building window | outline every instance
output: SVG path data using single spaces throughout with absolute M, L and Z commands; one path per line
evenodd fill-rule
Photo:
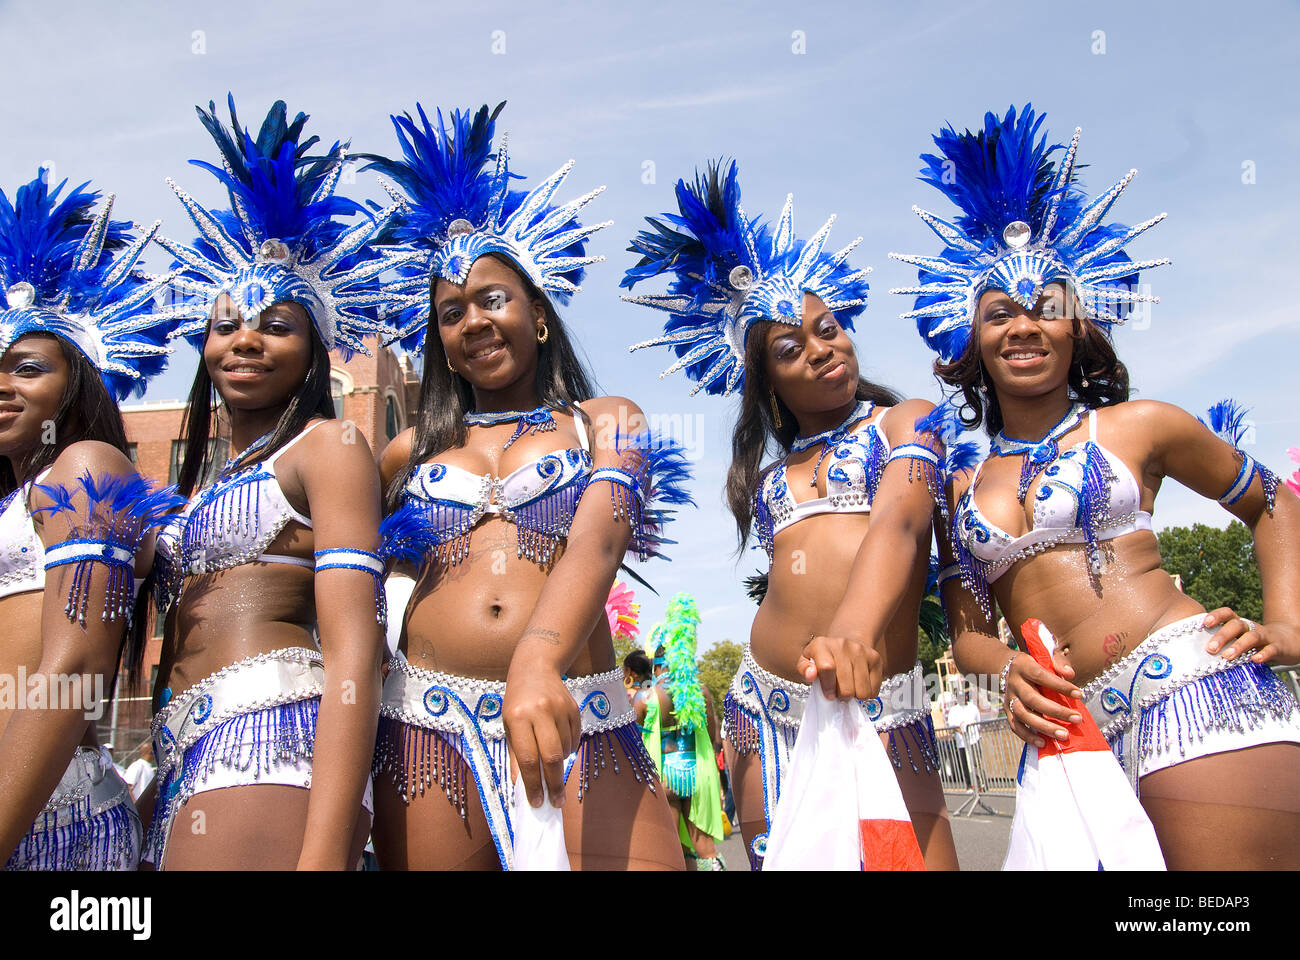
M 393 439 L 402 431 L 400 412 L 395 398 L 389 394 L 386 398 L 385 430 L 388 441 Z
M 229 439 L 224 438 L 209 439 L 208 450 L 208 468 L 204 476 L 199 479 L 199 487 L 207 486 L 215 480 L 230 453 Z M 177 484 L 185 450 L 185 440 L 173 440 L 171 444 L 171 453 L 169 469 L 169 484 Z
M 342 379 L 336 375 L 331 374 L 331 396 L 333 401 L 335 417 L 341 419 L 343 418 L 343 408 L 344 386 Z

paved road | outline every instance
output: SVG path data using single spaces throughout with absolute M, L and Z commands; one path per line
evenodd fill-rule
M 999 870 L 1005 856 L 1014 806 L 1014 797 L 986 795 L 982 800 L 991 813 L 977 807 L 971 816 L 958 816 L 957 811 L 972 798 L 964 793 L 948 793 L 947 798 L 959 862 L 963 870 Z M 748 864 L 743 842 L 737 832 L 722 843 L 720 848 L 729 870 L 747 870 Z

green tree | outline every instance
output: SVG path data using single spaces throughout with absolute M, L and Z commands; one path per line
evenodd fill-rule
M 715 711 L 721 712 L 723 699 L 741 662 L 744 648 L 738 643 L 725 639 L 716 643 L 702 654 L 697 660 L 701 682 L 710 692 Z
M 918 630 L 918 658 L 926 675 L 938 673 L 934 661 L 943 656 L 950 643 L 945 616 L 939 598 L 931 593 L 923 597 L 919 613 Z
M 1171 527 L 1157 534 L 1163 569 L 1180 577 L 1184 592 L 1210 610 L 1222 606 L 1229 606 L 1240 616 L 1257 621 L 1263 617 L 1262 587 L 1250 529 L 1235 520 L 1225 530 L 1198 523 L 1191 527 Z
M 624 659 L 631 651 L 641 649 L 641 642 L 640 637 L 633 639 L 623 638 L 616 635 L 613 639 L 613 644 L 616 660 L 616 664 L 621 667 Z

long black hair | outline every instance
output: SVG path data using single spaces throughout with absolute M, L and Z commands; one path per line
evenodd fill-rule
M 299 434 L 312 418 L 335 419 L 335 414 L 330 383 L 330 356 L 308 312 L 308 326 L 313 360 L 305 378 L 291 397 L 267 445 L 248 456 L 263 459 L 269 457 Z M 219 399 L 202 358 L 202 345 L 198 366 L 189 395 L 181 432 L 184 452 L 177 483 L 179 494 L 191 497 L 213 466 L 214 441 L 220 434 L 213 429 L 213 411 Z M 205 332 L 203 342 L 205 346 L 209 334 Z
M 466 379 L 450 370 L 442 341 L 437 331 L 433 297 L 438 277 L 431 277 L 429 288 L 430 310 L 424 345 L 424 362 L 410 458 L 390 484 L 386 494 L 387 508 L 391 511 L 399 505 L 405 484 L 414 468 L 446 450 L 462 446 L 467 442 L 468 432 L 463 415 L 474 409 L 473 389 Z M 540 302 L 544 309 L 548 338 L 539 345 L 534 389 L 541 404 L 552 409 L 565 409 L 596 395 L 593 381 L 549 298 L 506 255 L 487 254 L 511 269 L 519 278 L 530 302 Z
M 1076 318 L 1073 332 L 1074 346 L 1068 373 L 1069 391 L 1072 397 L 1092 408 L 1110 405 L 1128 400 L 1130 393 L 1129 374 L 1105 332 L 1098 326 L 1085 318 Z M 989 380 L 981 362 L 977 321 L 962 355 L 947 365 L 936 359 L 933 370 L 942 383 L 959 388 L 964 401 L 960 413 L 963 425 L 970 429 L 983 425 L 989 436 L 994 436 L 1003 428 L 1004 422 L 993 384 Z
M 773 392 L 764 361 L 766 330 L 772 321 L 757 321 L 748 332 L 745 353 L 745 370 L 740 413 L 733 432 L 732 445 L 732 461 L 727 473 L 726 494 L 728 505 L 736 521 L 739 540 L 738 550 L 742 552 L 751 532 L 753 518 L 753 497 L 762 475 L 762 460 L 774 444 L 781 456 L 788 454 L 798 431 L 795 416 Z M 860 376 L 854 398 L 886 406 L 897 405 L 903 398 L 890 389 Z M 780 413 L 778 426 L 772 414 L 773 403 Z
M 67 384 L 54 416 L 55 442 L 41 445 L 30 467 L 30 475 L 35 476 L 53 464 L 62 451 L 74 443 L 84 440 L 94 440 L 110 444 L 127 456 L 128 450 L 125 428 L 119 408 L 105 385 L 99 372 L 80 350 L 59 335 L 47 334 L 57 341 L 68 371 Z M 16 469 L 8 457 L 0 457 L 0 497 L 6 496 L 19 486 Z

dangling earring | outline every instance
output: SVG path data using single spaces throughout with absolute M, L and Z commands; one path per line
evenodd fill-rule
M 982 363 L 979 368 L 980 372 L 980 381 L 979 388 L 986 401 L 989 393 L 986 376 Z
M 447 367 L 454 376 L 457 372 L 453 365 L 451 363 L 449 359 L 446 359 Z
M 544 322 L 537 331 L 536 338 L 538 343 L 542 344 L 546 343 L 549 337 L 549 330 Z
M 773 417 L 774 426 L 779 429 L 783 426 L 776 397 L 774 390 L 770 390 L 769 395 L 769 401 Z

